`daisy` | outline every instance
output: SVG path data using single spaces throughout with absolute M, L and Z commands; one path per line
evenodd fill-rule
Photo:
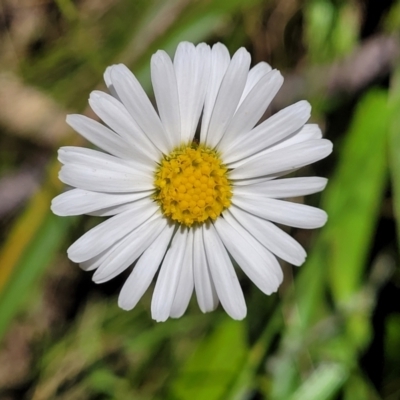
M 317 125 L 307 123 L 311 108 L 308 102 L 302 101 L 286 108 L 257 125 L 263 114 L 283 83 L 282 75 L 263 61 L 250 69 L 251 55 L 242 47 L 231 58 L 226 47 L 219 43 L 211 48 L 203 43 L 196 46 L 185 41 L 179 44 L 173 60 L 163 51 L 156 52 L 151 58 L 151 78 L 158 112 L 154 107 L 134 75 L 122 64 L 107 67 L 104 78 L 110 94 L 94 90 L 89 97 L 90 106 L 104 124 L 97 122 L 82 115 L 69 115 L 66 122 L 85 138 L 103 151 L 74 147 L 62 147 L 58 154 L 62 167 L 59 174 L 60 181 L 75 188 L 56 197 L 52 203 L 53 213 L 63 216 L 85 214 L 110 217 L 78 239 L 68 250 L 68 257 L 86 271 L 95 271 L 92 280 L 98 284 L 112 279 L 136 262 L 119 295 L 119 306 L 126 310 L 134 308 L 159 270 L 151 305 L 152 317 L 159 322 L 184 314 L 194 290 L 202 312 L 214 311 L 219 302 L 232 318 L 240 320 L 246 316 L 246 304 L 232 261 L 236 263 L 263 293 L 270 294 L 276 291 L 284 277 L 277 257 L 295 265 L 302 265 L 306 256 L 304 249 L 274 223 L 298 228 L 315 229 L 325 224 L 327 215 L 320 209 L 282 199 L 315 193 L 324 189 L 327 180 L 319 177 L 285 178 L 281 177 L 327 156 L 333 151 L 331 142 L 323 138 Z

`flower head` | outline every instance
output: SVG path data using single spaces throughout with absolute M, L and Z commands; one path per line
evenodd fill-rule
M 179 44 L 173 60 L 162 50 L 154 54 L 151 61 L 151 76 L 158 113 L 133 74 L 123 65 L 114 65 L 106 69 L 104 77 L 110 94 L 97 91 L 91 93 L 89 103 L 104 125 L 81 115 L 69 115 L 67 121 L 76 131 L 103 151 L 74 147 L 64 147 L 59 150 L 59 159 L 63 165 L 59 174 L 60 180 L 75 188 L 56 197 L 51 204 L 53 212 L 62 216 L 85 214 L 111 217 L 82 236 L 68 250 L 68 257 L 86 270 L 95 270 L 93 280 L 97 283 L 108 281 L 136 263 L 119 296 L 119 305 L 124 309 L 132 309 L 148 288 L 160 267 L 152 301 L 152 317 L 158 321 L 181 316 L 185 311 L 194 290 L 201 310 L 205 313 L 216 308 L 219 302 L 233 319 L 243 319 L 246 314 L 245 300 L 231 258 L 235 261 L 262 292 L 270 294 L 276 291 L 283 277 L 277 257 L 299 266 L 307 257 L 304 249 L 274 223 L 295 227 L 312 229 L 324 225 L 327 217 L 323 210 L 281 199 L 314 193 L 325 189 L 326 179 L 317 177 L 295 178 L 280 177 L 327 156 L 332 150 L 331 142 L 322 138 L 318 125 L 306 124 L 310 116 L 310 105 L 305 101 L 301 101 L 277 113 L 262 123 L 256 125 L 284 81 L 281 74 L 263 62 L 250 69 L 250 54 L 242 47 L 231 58 L 225 46 L 217 44 L 211 48 L 203 43 L 198 46 L 185 42 Z

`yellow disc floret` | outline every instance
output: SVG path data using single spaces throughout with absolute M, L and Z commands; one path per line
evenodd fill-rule
M 155 175 L 155 199 L 160 205 L 164 215 L 182 224 L 190 226 L 194 223 L 201 223 L 210 218 L 214 220 L 231 204 L 232 190 L 227 175 L 227 168 L 223 164 L 215 151 L 204 146 L 193 143 L 179 148 L 163 158 Z

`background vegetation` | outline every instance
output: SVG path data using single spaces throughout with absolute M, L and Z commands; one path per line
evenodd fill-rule
M 400 78 L 399 57 L 400 1 L 394 0 L 97 0 L 1 0 L 0 11 L 0 400 L 192 399 L 353 400 L 400 399 L 400 276 L 397 231 L 400 215 Z M 324 208 L 330 216 L 326 227 L 317 231 L 292 230 L 292 234 L 306 247 L 309 257 L 299 270 L 284 264 L 285 281 L 278 294 L 266 298 L 245 278 L 242 282 L 248 305 L 248 317 L 240 323 L 230 320 L 221 309 L 203 316 L 194 299 L 184 317 L 158 324 L 150 319 L 151 289 L 132 313 L 117 308 L 116 297 L 126 275 L 97 287 L 89 275 L 67 260 L 65 250 L 73 241 L 99 221 L 93 218 L 61 218 L 50 214 L 49 201 L 64 188 L 57 179 L 56 149 L 62 144 L 85 144 L 64 123 L 66 112 L 92 114 L 87 105 L 88 94 L 95 88 L 103 89 L 102 74 L 107 65 L 120 62 L 128 64 L 151 95 L 148 58 L 160 47 L 172 53 L 180 40 L 222 42 L 233 52 L 242 45 L 251 51 L 254 63 L 264 60 L 282 71 L 286 82 L 267 114 L 304 98 L 313 104 L 312 121 L 319 123 L 327 137 L 334 142 L 334 153 L 326 160 L 303 170 L 299 174 L 327 176 L 331 180 L 324 194 L 299 200 Z

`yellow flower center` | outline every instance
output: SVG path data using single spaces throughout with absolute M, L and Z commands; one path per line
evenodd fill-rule
M 204 146 L 193 143 L 187 146 L 182 146 L 163 158 L 155 175 L 155 199 L 159 203 L 164 215 L 182 224 L 190 226 L 194 223 L 201 223 L 210 218 L 214 220 L 231 204 L 232 188 L 227 176 L 227 168 L 222 163 L 215 151 Z

